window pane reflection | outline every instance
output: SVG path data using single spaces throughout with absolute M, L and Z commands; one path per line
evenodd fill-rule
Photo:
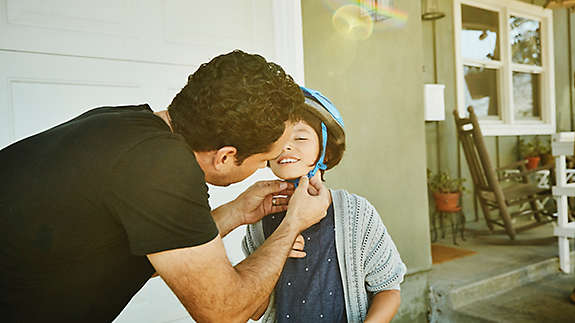
M 541 114 L 540 111 L 540 86 L 539 88 L 540 75 L 536 74 L 517 72 L 513 72 L 513 87 L 514 109 L 514 114 L 516 119 L 527 119 L 540 118 Z
M 477 116 L 479 117 L 498 116 L 499 114 L 497 88 L 498 90 L 498 79 L 497 75 L 498 71 L 494 69 L 480 68 L 469 66 L 464 66 L 465 84 L 465 101 L 466 107 L 472 106 Z
M 514 63 L 523 64 L 536 65 L 541 66 L 541 40 L 540 31 L 541 24 L 539 21 L 518 17 L 511 16 L 509 20 L 510 28 L 510 36 L 512 52 L 512 60 Z
M 462 56 L 465 58 L 483 60 L 500 60 L 499 39 L 499 22 L 498 13 L 466 5 L 462 5 L 462 23 L 461 44 Z

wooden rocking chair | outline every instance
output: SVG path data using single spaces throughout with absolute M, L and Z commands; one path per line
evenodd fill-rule
M 460 118 L 458 112 L 454 110 L 455 120 L 458 138 L 462 145 L 472 178 L 476 194 L 489 231 L 479 232 L 478 233 L 496 234 L 505 233 L 514 241 L 518 233 L 553 221 L 552 212 L 544 208 L 545 201 L 552 197 L 551 188 L 544 188 L 540 187 L 530 179 L 533 173 L 543 169 L 548 169 L 552 167 L 542 167 L 531 170 L 526 170 L 525 161 L 521 161 L 496 169 L 492 166 L 477 119 L 472 107 L 468 107 L 469 118 Z M 529 221 L 517 227 L 512 219 L 521 216 L 529 217 Z M 500 217 L 492 217 L 491 212 L 497 210 Z M 527 203 L 530 205 L 526 210 L 519 207 Z M 514 173 L 504 171 L 515 169 Z M 513 206 L 517 206 L 515 211 L 511 211 Z M 496 225 L 503 229 L 495 229 Z M 552 241 L 546 237 L 545 241 Z

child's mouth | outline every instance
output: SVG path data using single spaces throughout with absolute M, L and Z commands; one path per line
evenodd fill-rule
M 295 158 L 289 157 L 284 157 L 286 158 L 281 158 L 277 163 L 280 165 L 285 165 L 295 163 L 299 161 L 300 160 Z

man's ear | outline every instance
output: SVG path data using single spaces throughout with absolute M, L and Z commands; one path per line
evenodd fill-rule
M 222 169 L 232 165 L 235 165 L 237 150 L 234 146 L 224 146 L 215 152 L 213 160 L 213 166 L 218 170 L 222 170 Z

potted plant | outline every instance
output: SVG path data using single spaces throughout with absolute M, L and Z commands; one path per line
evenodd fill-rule
M 553 161 L 553 159 L 550 153 L 550 145 L 543 142 L 536 136 L 533 141 L 526 141 L 520 138 L 519 145 L 519 152 L 522 158 L 527 159 L 526 168 L 530 170 L 538 167 L 541 160 L 543 159 L 543 164 L 547 164 Z
M 464 185 L 465 179 L 463 178 L 453 178 L 446 172 L 441 171 L 434 175 L 428 168 L 427 173 L 428 184 L 435 200 L 437 211 L 457 211 L 460 209 L 458 204 L 460 196 L 466 189 Z

